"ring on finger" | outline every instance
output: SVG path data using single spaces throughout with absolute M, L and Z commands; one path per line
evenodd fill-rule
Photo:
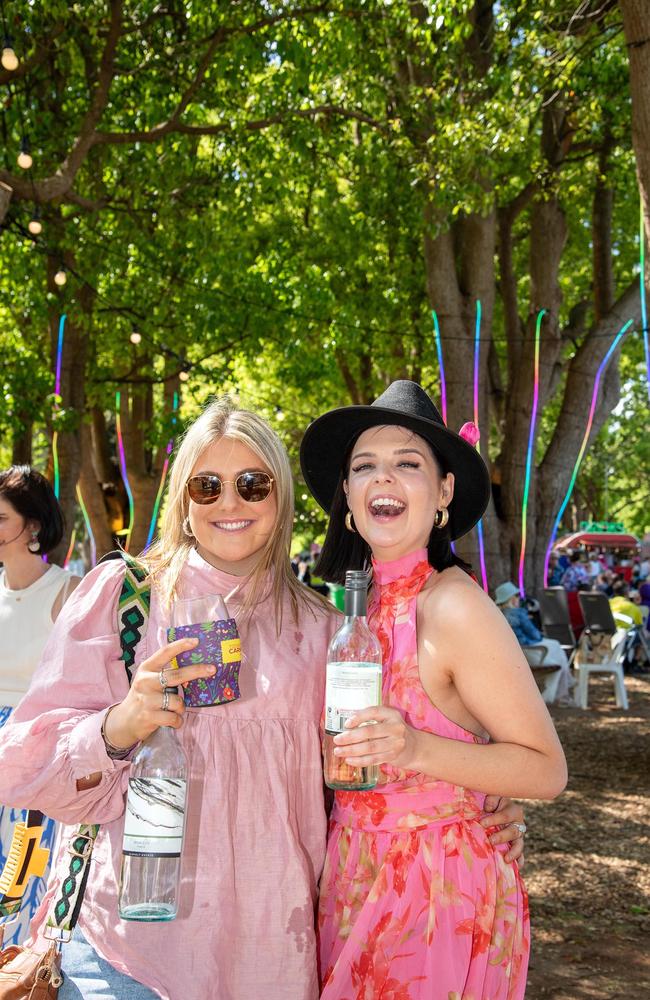
M 159 682 L 163 691 L 167 687 L 166 678 L 166 674 L 165 669 L 161 669 L 159 675 Z
M 519 823 L 514 821 L 511 825 L 515 827 L 518 831 L 518 835 L 523 837 L 527 830 L 527 825 L 523 822 Z
M 165 688 L 162 695 L 162 710 L 167 711 L 169 707 L 169 703 L 170 693 L 168 688 Z

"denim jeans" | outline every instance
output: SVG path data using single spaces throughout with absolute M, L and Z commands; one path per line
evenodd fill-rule
M 63 946 L 62 958 L 63 984 L 59 991 L 58 1000 L 95 1000 L 99 998 L 105 1000 L 159 1000 L 158 994 L 124 974 L 120 972 L 99 956 L 86 940 L 79 929 L 75 928 L 71 941 Z

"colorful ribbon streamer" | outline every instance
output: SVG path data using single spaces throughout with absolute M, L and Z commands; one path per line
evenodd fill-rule
M 90 520 L 79 485 L 77 485 L 76 490 L 77 499 L 83 516 L 85 525 L 89 540 L 91 559 L 91 567 L 96 566 L 97 560 L 96 543 Z
M 480 350 L 480 333 L 482 313 L 481 301 L 477 299 L 476 308 L 475 338 L 474 349 L 474 372 L 473 389 L 474 423 L 480 432 L 479 413 L 479 372 Z M 487 574 L 485 556 L 485 550 L 482 519 L 477 522 L 477 527 L 482 584 L 484 591 L 488 592 Z M 480 454 L 480 440 L 475 446 Z
M 153 539 L 158 517 L 159 510 L 164 490 L 166 478 L 173 446 L 174 438 L 172 437 L 168 442 L 166 448 L 166 454 L 161 473 L 161 479 L 155 501 L 147 539 L 145 545 L 145 549 L 149 547 Z M 176 425 L 176 415 L 178 408 L 178 393 L 175 392 L 173 397 L 172 426 Z
M 129 504 L 129 522 L 125 539 L 125 550 L 128 551 L 130 539 L 134 523 L 134 499 L 130 486 L 127 473 L 126 459 L 121 426 L 121 419 L 120 408 L 121 394 L 118 389 L 116 392 L 116 426 L 119 460 L 121 473 Z
M 643 202 L 641 202 L 640 217 L 640 231 L 639 235 L 640 251 L 640 296 L 642 328 L 646 366 L 646 375 L 648 398 L 650 403 L 650 350 L 648 322 L 645 280 L 645 237 L 643 207 Z
M 526 540 L 527 536 L 527 512 L 535 446 L 535 435 L 539 394 L 539 367 L 541 322 L 547 310 L 543 309 L 538 312 L 535 333 L 533 401 L 528 440 L 522 509 L 521 547 L 520 553 L 518 582 L 521 598 L 525 598 L 524 576 Z
M 61 382 L 61 371 L 64 337 L 66 314 L 62 314 L 60 318 L 55 366 L 55 398 L 53 410 L 55 415 L 59 408 L 59 402 Z M 54 475 L 53 490 L 58 501 L 60 494 L 60 473 L 58 451 L 58 432 L 55 430 L 52 437 L 52 451 Z
M 440 374 L 441 392 L 441 403 L 443 422 L 447 425 L 447 406 L 446 383 L 443 359 L 441 337 L 438 319 L 436 311 L 432 309 L 431 313 L 434 326 L 434 333 Z
M 618 332 L 600 364 L 596 374 L 589 413 L 585 432 L 565 497 L 561 505 L 555 520 L 550 540 L 546 551 L 544 565 L 544 586 L 548 587 L 548 570 L 550 558 L 562 517 L 571 497 L 581 463 L 586 450 L 594 418 L 600 382 L 602 374 L 622 339 L 634 321 L 628 320 Z

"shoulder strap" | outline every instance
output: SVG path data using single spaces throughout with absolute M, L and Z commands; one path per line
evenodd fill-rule
M 62 879 L 59 890 L 49 909 L 44 936 L 64 941 L 69 940 L 79 915 L 89 874 L 92 851 L 100 828 L 98 824 L 81 824 L 68 847 L 69 860 L 67 873 Z M 127 553 L 120 550 L 105 555 L 100 562 L 122 558 L 125 565 L 125 574 L 118 602 L 118 625 L 121 649 L 121 658 L 124 662 L 127 675 L 130 685 L 137 646 L 146 634 L 150 608 L 151 588 L 145 568 Z
M 69 843 L 67 851 L 69 858 L 68 867 L 48 913 L 45 936 L 63 941 L 70 939 L 80 911 L 89 874 L 92 851 L 100 828 L 98 824 L 81 824 Z M 42 832 L 43 814 L 35 810 L 29 810 L 26 822 L 16 824 L 6 864 L 0 877 L 0 916 L 12 916 L 18 912 L 29 878 L 43 875 L 49 852 L 39 846 Z M 149 616 L 151 590 L 146 569 L 123 550 L 106 554 L 100 562 L 122 558 L 125 565 L 125 574 L 118 602 L 118 626 L 122 655 L 130 685 L 137 646 L 146 634 Z

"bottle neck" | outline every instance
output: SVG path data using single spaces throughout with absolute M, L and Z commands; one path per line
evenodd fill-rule
M 360 618 L 365 620 L 367 613 L 367 591 L 363 590 L 350 589 L 346 589 L 345 593 L 344 610 L 345 617 L 347 621 L 353 618 Z

